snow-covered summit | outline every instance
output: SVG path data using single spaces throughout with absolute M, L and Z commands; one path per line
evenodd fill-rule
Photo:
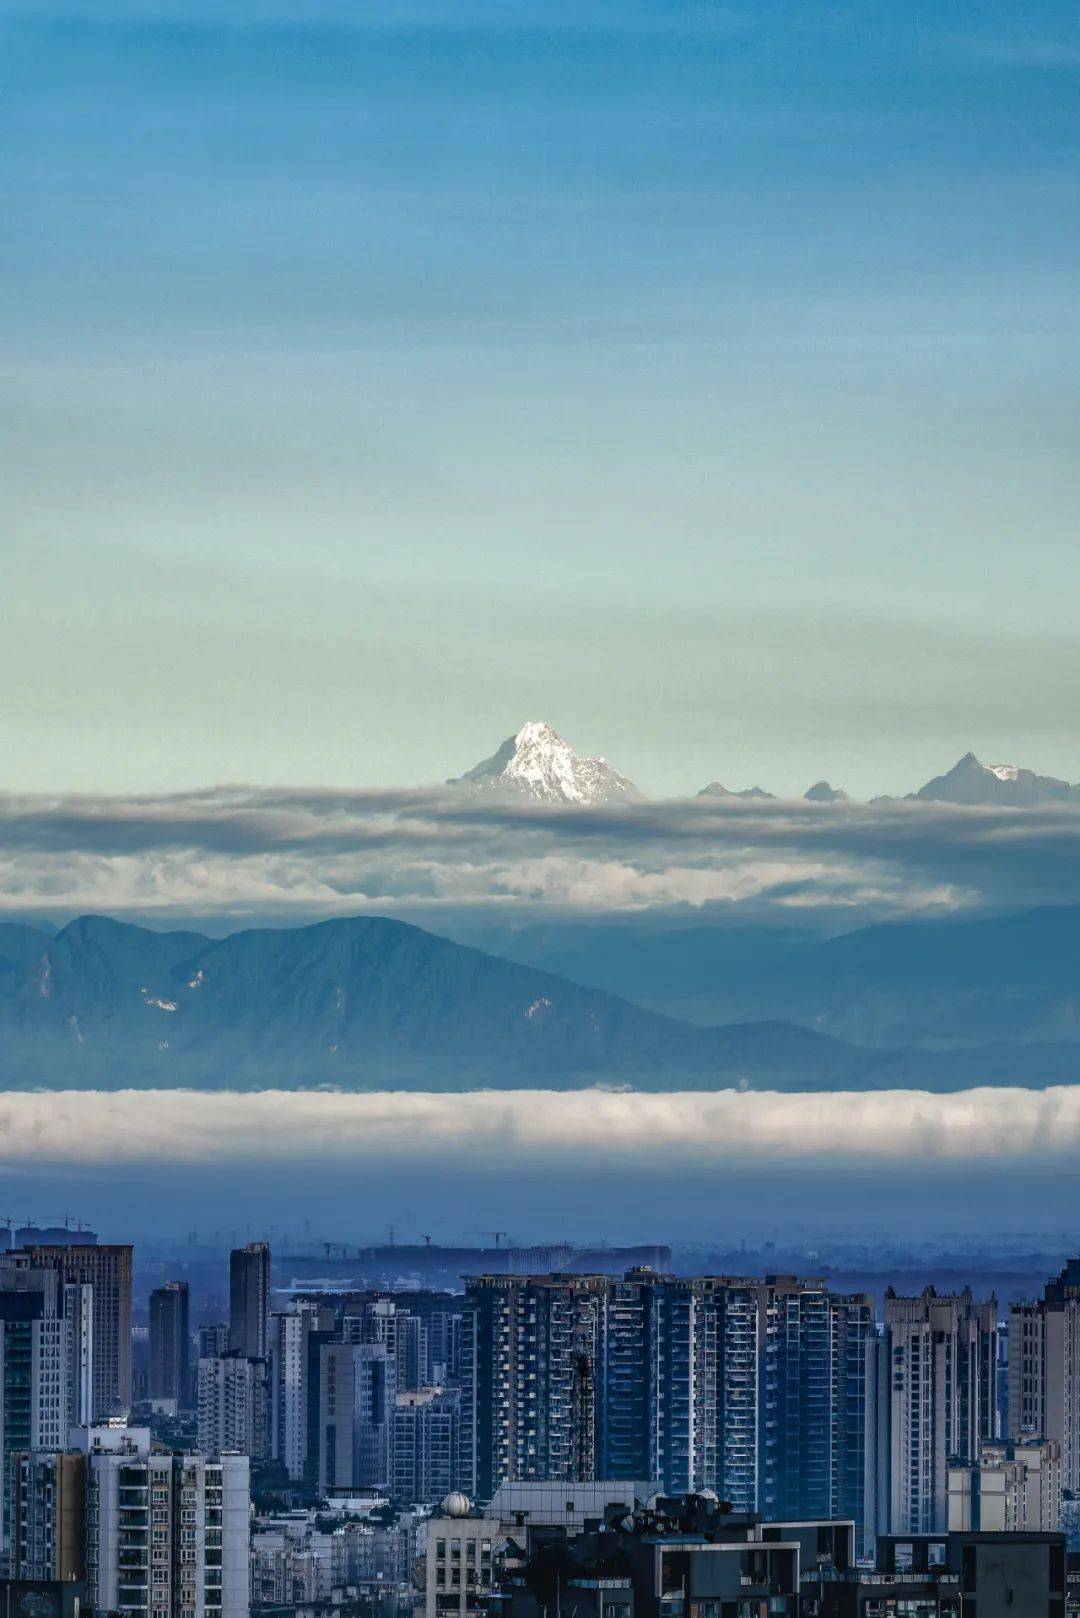
M 542 802 L 581 805 L 635 801 L 641 797 L 634 785 L 601 757 L 583 757 L 577 754 L 548 723 L 530 720 L 500 746 L 497 752 L 448 784 L 527 796 Z

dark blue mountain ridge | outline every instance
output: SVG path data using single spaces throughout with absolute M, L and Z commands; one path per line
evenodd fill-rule
M 654 1090 L 742 1087 L 796 1091 L 914 1086 L 941 1091 L 979 1082 L 1039 1084 L 1080 1078 L 1080 1047 L 1046 1045 L 938 1052 L 865 1048 L 772 1016 L 706 1028 L 648 1010 L 625 999 L 383 917 L 346 918 L 298 928 L 250 929 L 216 940 L 191 932 L 157 932 L 98 916 L 86 916 L 48 935 L 0 937 L 0 1083 L 9 1088 L 338 1086 L 347 1089 L 567 1088 L 604 1082 Z
M 1050 906 L 1004 916 L 923 919 L 864 926 L 834 937 L 773 927 L 555 922 L 512 929 L 474 928 L 469 939 L 521 962 L 627 997 L 661 1013 L 707 1024 L 768 1019 L 797 1023 L 858 1044 L 895 1047 L 1024 1046 L 1080 1043 L 1080 906 Z

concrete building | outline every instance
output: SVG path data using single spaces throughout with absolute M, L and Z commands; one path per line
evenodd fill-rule
M 493 1588 L 485 1610 L 511 1618 L 538 1618 L 568 1609 L 581 1618 L 686 1618 L 799 1617 L 802 1607 L 802 1552 L 808 1538 L 816 1556 L 824 1540 L 833 1577 L 848 1571 L 852 1524 L 774 1525 L 768 1538 L 755 1517 L 724 1511 L 714 1497 L 697 1495 L 655 1498 L 628 1510 L 621 1504 L 582 1531 L 569 1535 L 559 1557 L 541 1540 L 537 1545 L 512 1534 L 494 1561 Z
M 247 1358 L 231 1351 L 217 1358 L 201 1359 L 198 1364 L 197 1422 L 198 1448 L 204 1454 L 215 1455 L 230 1451 L 241 1453 L 256 1461 L 268 1459 L 270 1452 L 270 1393 L 267 1361 Z
M 196 1336 L 196 1360 L 203 1358 L 215 1358 L 227 1352 L 229 1348 L 229 1327 L 227 1322 L 218 1322 L 199 1327 Z
M 397 1393 L 394 1414 L 390 1492 L 393 1501 L 403 1504 L 435 1504 L 458 1487 L 460 1391 L 429 1388 Z
M 1060 1529 L 1062 1500 L 1060 1446 L 1054 1441 L 1036 1441 L 984 1447 L 977 1465 L 948 1467 L 948 1526 L 951 1532 L 1056 1532 Z
M 98 1421 L 130 1410 L 132 1381 L 131 1245 L 58 1244 L 29 1246 L 26 1251 L 33 1264 L 55 1270 L 64 1285 L 92 1286 L 92 1311 L 91 1420 Z
M 230 1290 L 229 1349 L 249 1359 L 269 1359 L 270 1283 L 271 1256 L 269 1243 L 255 1242 L 230 1252 Z
M 484 1499 L 504 1480 L 657 1476 L 672 1494 L 710 1487 L 739 1509 L 760 1509 L 775 1518 L 799 1519 L 851 1514 L 861 1529 L 864 1497 L 866 1345 L 876 1330 L 873 1302 L 868 1296 L 833 1296 L 824 1283 L 787 1276 L 680 1278 L 637 1269 L 624 1276 L 484 1277 L 467 1284 L 462 1333 L 462 1482 Z
M 502 1480 L 589 1479 L 596 1475 L 597 1450 L 596 1373 L 607 1278 L 584 1276 L 523 1277 L 489 1275 L 468 1280 L 462 1330 L 461 1474 L 471 1494 L 488 1499 Z
M 867 1350 L 866 1520 L 869 1535 L 943 1533 L 948 1525 L 948 1471 L 950 1464 L 974 1466 L 996 1423 L 997 1304 L 975 1302 L 970 1293 L 939 1297 L 932 1288 L 915 1298 L 899 1298 L 889 1290 L 885 1298 L 883 1334 Z
M 501 1484 L 485 1511 L 474 1511 L 467 1496 L 455 1490 L 442 1502 L 442 1510 L 427 1520 L 425 1572 L 425 1618 L 475 1618 L 477 1612 L 495 1610 L 488 1605 L 509 1539 L 527 1553 L 541 1540 L 564 1539 L 601 1526 L 609 1512 L 621 1517 L 658 1493 L 656 1480 L 616 1481 L 579 1482 L 537 1481 Z
M 571 1537 L 555 1556 L 550 1545 L 526 1546 L 512 1536 L 494 1558 L 492 1590 L 482 1598 L 482 1610 L 499 1618 L 540 1618 L 567 1611 L 577 1618 L 838 1618 L 1037 1618 L 1065 1618 L 1067 1582 L 1064 1540 L 1058 1534 L 949 1534 L 938 1536 L 882 1537 L 873 1570 L 854 1563 L 854 1524 L 845 1520 L 771 1521 L 722 1509 L 714 1497 L 659 1497 L 628 1514 L 610 1515 L 602 1526 Z
M 82 1580 L 85 1576 L 85 1493 L 86 1459 L 82 1453 L 21 1452 L 12 1456 L 11 1576 L 20 1580 Z
M 14 1554 L 12 1521 L 15 1455 L 23 1452 L 58 1449 L 65 1443 L 71 1419 L 70 1336 L 69 1323 L 58 1313 L 61 1291 L 56 1273 L 50 1270 L 21 1265 L 17 1270 L 0 1272 L 0 1576 L 11 1576 Z
M 189 1299 L 188 1283 L 181 1281 L 172 1281 L 152 1291 L 149 1300 L 149 1347 L 148 1392 L 150 1401 L 172 1407 L 174 1411 L 189 1405 L 191 1397 Z
M 1062 1486 L 1073 1494 L 1080 1494 L 1080 1259 L 1072 1259 L 1056 1279 L 1048 1283 L 1042 1301 L 1012 1306 L 1009 1318 L 1009 1369 L 1008 1436 L 1014 1443 L 1033 1438 L 1046 1438 L 1061 1445 Z
M 288 1311 L 270 1317 L 271 1453 L 284 1467 L 289 1478 L 298 1482 L 304 1480 L 307 1464 L 309 1413 L 309 1337 L 313 1331 L 332 1329 L 332 1316 L 315 1302 L 301 1299 L 293 1302 Z
M 478 1618 L 485 1600 L 493 1588 L 495 1575 L 495 1553 L 501 1531 L 501 1521 L 486 1515 L 472 1516 L 467 1496 L 453 1492 L 444 1503 L 444 1514 L 428 1520 L 425 1571 L 425 1618 Z
M 142 1618 L 249 1618 L 249 1464 L 247 1456 L 207 1457 L 195 1454 L 173 1454 L 152 1450 L 146 1429 L 92 1428 L 86 1432 L 86 1572 L 89 1603 L 97 1609 Z
M 309 1334 L 309 1405 L 307 1481 L 319 1494 L 370 1487 L 389 1487 L 395 1393 L 395 1363 L 385 1344 L 346 1344 L 314 1331 Z
M 342 1321 L 342 1339 L 347 1342 L 384 1343 L 395 1361 L 395 1377 L 398 1391 L 413 1391 L 432 1384 L 428 1325 L 421 1316 L 409 1310 L 407 1302 L 399 1303 L 396 1299 L 380 1298 L 364 1304 L 358 1313 L 346 1312 Z

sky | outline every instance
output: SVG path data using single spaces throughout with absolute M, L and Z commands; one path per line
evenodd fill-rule
M 583 751 L 604 753 L 652 795 L 692 792 L 712 778 L 795 794 L 824 774 L 858 794 L 909 791 L 967 750 L 1080 780 L 1075 630 L 1080 230 L 1080 18 L 1065 0 L 880 3 L 501 0 L 8 0 L 0 25 L 0 465 L 3 535 L 0 737 L 9 792 L 164 793 L 234 781 L 350 788 L 413 785 L 459 773 L 529 718 L 546 718 Z

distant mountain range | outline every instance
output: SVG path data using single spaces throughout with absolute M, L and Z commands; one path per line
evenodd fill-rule
M 1036 1084 L 1080 1079 L 1080 1043 L 1015 1044 L 1006 1019 L 997 1018 L 999 1041 L 941 1050 L 867 1048 L 767 1012 L 723 1026 L 699 1027 L 555 973 L 488 953 L 382 917 L 346 919 L 295 929 L 243 931 L 217 941 L 192 932 L 160 933 L 91 915 L 73 922 L 52 937 L 31 927 L 0 926 L 0 1085 L 9 1088 L 314 1087 L 450 1090 L 625 1084 L 648 1090 L 732 1087 L 797 1091 L 911 1086 L 943 1091 L 979 1082 Z M 813 947 L 782 939 L 787 951 L 806 949 L 803 970 L 790 994 L 771 968 L 772 952 L 758 940 L 757 965 L 784 997 L 824 1024 L 823 1006 L 853 1005 L 874 986 L 881 1004 L 902 993 L 915 1003 L 934 974 L 922 939 L 883 941 L 868 949 L 864 934 Z M 764 1005 L 767 995 L 752 971 L 742 975 L 745 1002 Z M 579 953 L 581 967 L 610 955 L 610 938 Z M 955 940 L 938 948 L 936 962 L 956 965 Z M 964 974 L 953 971 L 952 1000 L 965 1000 Z M 1062 941 L 1080 937 L 1080 914 L 1072 914 Z M 653 947 L 653 956 L 680 958 L 669 941 Z M 728 949 L 733 961 L 746 953 L 746 940 Z M 996 992 L 991 974 L 983 995 L 988 1005 Z M 702 939 L 682 952 L 698 955 Z
M 535 800 L 547 804 L 582 806 L 640 801 L 644 794 L 602 757 L 582 757 L 546 722 L 530 721 L 500 746 L 494 754 L 447 784 L 474 792 Z M 907 796 L 914 799 L 972 806 L 1034 807 L 1045 803 L 1080 802 L 1080 786 L 1009 764 L 984 764 L 970 751 L 949 770 Z M 733 790 L 714 779 L 698 792 L 697 797 L 712 799 L 771 800 L 777 796 L 759 786 Z M 848 793 L 820 779 L 803 795 L 807 801 L 820 804 L 849 802 Z M 884 797 L 873 801 L 894 801 Z
M 969 805 L 1002 805 L 1016 807 L 1032 807 L 1047 803 L 1080 800 L 1080 786 L 1009 764 L 990 765 L 980 762 L 973 752 L 968 752 L 945 775 L 932 779 L 914 795 L 918 798 Z
M 1080 1064 L 1080 908 L 1048 907 L 1006 917 L 893 922 L 860 928 L 836 937 L 765 926 L 687 927 L 631 922 L 544 924 L 517 929 L 477 927 L 472 937 L 511 958 L 629 998 L 660 1012 L 705 1024 L 768 1019 L 795 1023 L 859 1045 L 904 1048 L 1071 1046 Z

